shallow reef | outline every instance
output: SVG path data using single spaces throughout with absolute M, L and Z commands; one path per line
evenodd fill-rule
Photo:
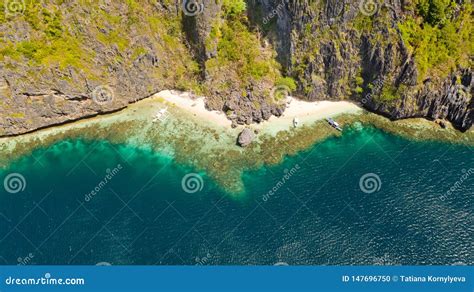
M 237 129 L 228 129 L 203 121 L 180 109 L 171 107 L 169 111 L 169 116 L 166 120 L 154 123 L 150 117 L 164 104 L 155 102 L 138 104 L 117 113 L 52 128 L 21 136 L 0 139 L 0 167 L 6 167 L 13 161 L 39 148 L 45 148 L 66 139 L 81 139 L 93 141 L 106 140 L 114 144 L 125 144 L 140 148 L 151 149 L 158 153 L 169 155 L 177 163 L 191 167 L 196 171 L 203 172 L 215 181 L 217 185 L 233 196 L 245 192 L 242 177 L 244 171 L 257 169 L 265 165 L 274 165 L 280 163 L 285 157 L 296 155 L 300 152 L 309 149 L 317 143 L 330 137 L 337 137 L 345 134 L 334 130 L 324 121 L 318 121 L 311 125 L 307 125 L 273 135 L 263 132 L 259 133 L 256 140 L 248 148 L 241 148 L 236 145 Z M 393 122 L 383 117 L 369 113 L 345 114 L 337 117 L 338 122 L 347 130 L 365 127 L 374 127 L 391 134 L 420 141 L 426 140 L 468 145 L 474 145 L 474 130 L 462 133 L 450 127 L 443 129 L 434 123 L 423 119 L 405 120 Z

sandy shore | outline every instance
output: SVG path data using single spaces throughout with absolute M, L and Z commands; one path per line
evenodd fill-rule
M 244 188 L 241 174 L 245 170 L 259 168 L 263 164 L 278 164 L 286 155 L 307 149 L 316 142 L 339 133 L 323 122 L 317 124 L 317 120 L 332 116 L 343 125 L 355 124 L 375 126 L 390 133 L 420 140 L 456 142 L 472 145 L 474 131 L 462 133 L 452 128 L 442 129 L 434 123 L 421 119 L 393 122 L 383 117 L 374 114 L 366 113 L 355 105 L 347 102 L 330 102 L 324 101 L 311 103 L 292 99 L 283 117 L 273 117 L 268 121 L 249 127 L 260 130 L 255 143 L 257 147 L 243 148 L 237 146 L 236 139 L 243 126 L 234 129 L 223 113 L 205 110 L 204 98 L 192 98 L 186 93 L 164 91 L 152 97 L 137 102 L 120 111 L 44 129 L 16 137 L 0 138 L 0 168 L 8 167 L 12 161 L 29 154 L 33 149 L 46 148 L 61 141 L 81 139 L 97 141 L 106 140 L 113 144 L 122 145 L 130 145 L 138 149 L 151 150 L 193 167 L 197 170 L 205 172 L 231 193 L 240 193 Z M 293 120 L 296 116 L 300 122 L 299 130 L 293 130 Z M 157 120 L 157 115 L 166 107 L 167 113 Z M 280 133 L 277 139 L 272 139 L 273 133 Z M 279 132 L 291 128 L 293 131 Z
M 335 117 L 342 114 L 348 114 L 361 113 L 364 111 L 359 107 L 352 103 L 344 101 L 332 102 L 328 101 L 310 102 L 300 100 L 293 98 L 291 98 L 282 117 L 278 117 L 272 116 L 269 120 L 255 126 L 256 128 L 268 133 L 275 134 L 281 131 L 287 130 L 294 127 L 294 120 L 297 119 L 300 127 L 306 125 L 310 125 L 317 121 L 330 117 Z
M 215 111 L 210 111 L 205 108 L 205 102 L 204 97 L 193 97 L 190 93 L 177 91 L 173 90 L 164 90 L 154 95 L 153 98 L 161 98 L 165 100 L 169 103 L 180 108 L 185 110 L 197 117 L 214 124 L 224 127 L 231 127 L 231 121 L 227 119 L 223 112 Z
M 152 97 L 131 105 L 125 110 L 110 114 L 102 115 L 62 125 L 55 126 L 13 138 L 0 138 L 0 144 L 11 150 L 15 145 L 38 139 L 46 139 L 51 136 L 62 134 L 66 135 L 67 131 L 74 131 L 98 125 L 113 128 L 131 121 L 144 123 L 143 132 L 150 128 L 157 128 L 161 124 L 176 120 L 172 117 L 179 112 L 184 120 L 187 115 L 192 116 L 202 125 L 216 129 L 220 133 L 233 141 L 238 133 L 246 126 L 240 126 L 233 130 L 230 121 L 223 112 L 215 111 L 210 111 L 205 108 L 205 97 L 195 97 L 185 92 L 166 90 L 156 94 Z M 319 120 L 329 117 L 333 117 L 341 114 L 362 112 L 361 108 L 351 103 L 342 101 L 338 102 L 323 101 L 319 102 L 306 102 L 292 98 L 288 100 L 288 105 L 282 117 L 276 117 L 272 116 L 269 120 L 259 124 L 254 124 L 247 126 L 260 132 L 274 136 L 279 132 L 294 128 L 293 122 L 296 117 L 299 121 L 299 127 L 310 125 Z M 171 118 L 167 121 L 157 123 L 153 122 L 157 113 L 164 108 L 168 108 Z M 172 127 L 179 127 L 179 124 Z
M 299 120 L 299 126 L 309 125 L 319 120 L 347 113 L 361 113 L 363 109 L 352 103 L 344 101 L 332 102 L 328 101 L 310 102 L 303 101 L 293 98 L 288 98 L 287 107 L 282 117 L 278 117 L 272 116 L 269 120 L 259 124 L 251 125 L 251 128 L 258 129 L 264 132 L 274 134 L 280 131 L 294 127 L 293 122 L 295 118 Z M 223 112 L 215 111 L 210 111 L 205 108 L 205 102 L 203 97 L 192 97 L 189 93 L 176 91 L 165 90 L 156 94 L 154 97 L 163 99 L 167 102 L 190 113 L 194 116 L 219 126 L 230 128 L 231 124 Z

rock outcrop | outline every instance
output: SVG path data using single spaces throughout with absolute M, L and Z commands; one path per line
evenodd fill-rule
M 246 128 L 239 134 L 238 139 L 238 145 L 242 147 L 246 147 L 250 145 L 253 141 L 255 139 L 255 135 L 251 129 L 247 128 Z
M 282 115 L 286 106 L 285 104 L 268 103 L 259 96 L 254 97 L 250 91 L 244 96 L 236 93 L 227 98 L 224 104 L 223 111 L 229 113 L 228 117 L 236 123 L 242 125 L 246 124 L 249 125 L 253 123 L 259 123 L 269 119 L 273 115 L 278 117 Z M 260 105 L 257 109 L 255 106 L 256 103 Z

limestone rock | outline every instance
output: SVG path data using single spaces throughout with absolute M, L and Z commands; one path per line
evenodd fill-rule
M 251 129 L 247 128 L 246 128 L 239 134 L 238 141 L 238 145 L 240 145 L 242 147 L 246 147 L 250 145 L 253 141 L 255 139 L 255 135 Z

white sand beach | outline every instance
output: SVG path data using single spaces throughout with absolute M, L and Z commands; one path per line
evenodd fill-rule
M 205 97 L 193 97 L 190 93 L 171 90 L 164 90 L 151 97 L 140 101 L 119 112 L 92 117 L 62 125 L 55 126 L 13 138 L 1 138 L 0 143 L 11 149 L 18 143 L 25 143 L 38 138 L 43 139 L 53 135 L 66 132 L 75 129 L 86 129 L 91 126 L 96 125 L 115 127 L 119 124 L 129 121 L 143 121 L 148 125 L 144 128 L 152 128 L 159 124 L 153 122 L 157 112 L 164 108 L 168 107 L 170 111 L 181 112 L 184 116 L 189 115 L 195 118 L 199 123 L 217 130 L 221 133 L 226 133 L 226 137 L 233 141 L 238 133 L 246 126 L 265 134 L 276 135 L 278 132 L 294 128 L 293 122 L 296 117 L 299 122 L 299 127 L 312 124 L 316 121 L 346 113 L 362 113 L 362 109 L 353 103 L 341 101 L 337 102 L 322 101 L 318 102 L 307 102 L 292 98 L 288 98 L 288 105 L 282 117 L 272 117 L 267 121 L 249 126 L 243 125 L 233 129 L 230 121 L 223 112 L 209 110 L 205 108 Z
M 328 101 L 308 102 L 289 97 L 286 109 L 282 117 L 278 117 L 272 116 L 269 120 L 259 124 L 254 124 L 249 127 L 259 130 L 266 133 L 275 134 L 280 131 L 289 129 L 294 127 L 293 122 L 295 118 L 299 120 L 299 126 L 309 125 L 316 121 L 324 119 L 328 117 L 334 117 L 341 114 L 354 113 L 361 113 L 363 110 L 354 103 L 343 101 L 334 102 Z M 189 93 L 169 90 L 165 90 L 156 94 L 153 98 L 162 98 L 167 102 L 190 113 L 194 116 L 212 123 L 219 126 L 230 128 L 231 124 L 223 112 L 215 111 L 210 111 L 205 108 L 205 104 L 204 97 L 192 97 Z
M 269 120 L 257 125 L 256 128 L 264 132 L 274 134 L 278 133 L 280 131 L 287 130 L 294 127 L 293 120 L 297 119 L 299 123 L 299 127 L 306 125 L 310 125 L 317 121 L 330 117 L 335 117 L 341 114 L 347 114 L 362 113 L 363 110 L 358 106 L 353 103 L 344 101 L 333 102 L 327 101 L 309 102 L 291 98 L 291 100 L 282 116 L 278 117 L 272 116 Z
M 196 117 L 200 118 L 220 126 L 230 128 L 232 123 L 225 115 L 223 112 L 215 111 L 210 111 L 205 108 L 205 97 L 193 97 L 190 93 L 186 92 L 182 92 L 173 90 L 164 90 L 154 95 L 153 98 L 161 98 L 173 105 L 179 108 L 183 109 L 187 111 Z

